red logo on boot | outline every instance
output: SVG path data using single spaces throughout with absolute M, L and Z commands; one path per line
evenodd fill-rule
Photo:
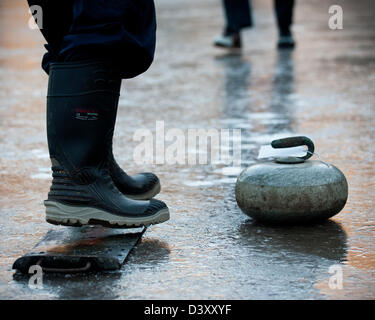
M 98 110 L 94 109 L 85 109 L 79 108 L 81 109 L 75 109 L 75 118 L 79 120 L 98 120 L 99 116 L 99 114 Z

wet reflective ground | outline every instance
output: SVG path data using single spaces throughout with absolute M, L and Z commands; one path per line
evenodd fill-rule
M 25 278 L 14 278 L 11 266 L 15 259 L 32 248 L 50 227 L 44 221 L 43 205 L 49 186 L 49 163 L 45 131 L 45 98 L 47 79 L 39 67 L 43 40 L 38 31 L 27 29 L 27 9 L 24 1 L 1 0 L 0 6 L 0 211 L 2 222 L 0 226 L 0 297 L 7 299 L 69 299 L 73 298 L 134 299 L 192 299 L 196 298 L 231 299 L 375 299 L 375 148 L 373 142 L 375 135 L 375 4 L 372 0 L 335 1 L 344 8 L 344 30 L 328 30 L 328 3 L 322 0 L 297 1 L 295 30 L 297 50 L 280 52 L 275 49 L 276 35 L 271 1 L 254 1 L 255 28 L 245 32 L 243 53 L 229 53 L 211 46 L 212 39 L 222 28 L 222 12 L 217 1 L 158 0 L 158 42 L 155 63 L 146 74 L 124 83 L 115 135 L 115 152 L 119 162 L 130 172 L 156 170 L 162 181 L 163 189 L 159 198 L 169 203 L 172 216 L 169 222 L 149 228 L 127 263 L 119 272 L 78 276 L 45 277 L 43 290 L 29 289 Z M 190 128 L 240 128 L 242 132 L 242 167 L 254 162 L 260 145 L 278 137 L 297 134 L 307 135 L 314 140 L 317 152 L 328 162 L 333 163 L 345 173 L 349 184 L 348 204 L 340 214 L 324 224 L 306 227 L 270 227 L 257 224 L 239 211 L 234 198 L 234 185 L 238 170 L 217 164 L 199 165 L 136 165 L 133 161 L 133 152 L 138 143 L 131 138 L 137 129 L 143 128 L 155 131 L 155 120 L 164 120 L 166 130 L 177 128 L 186 132 Z M 341 265 L 343 274 L 343 290 L 334 290 L 328 286 L 331 265 Z

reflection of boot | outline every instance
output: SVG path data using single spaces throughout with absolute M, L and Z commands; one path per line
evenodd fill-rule
M 218 36 L 214 41 L 214 45 L 218 47 L 229 48 L 241 48 L 242 46 L 240 34 L 239 32 L 235 32 L 237 33 L 225 34 Z
M 116 116 L 118 96 L 120 91 L 121 79 L 115 75 L 110 66 L 106 62 L 92 62 L 76 63 L 56 63 L 51 65 L 50 70 L 47 106 L 47 130 L 49 150 L 52 163 L 53 178 L 48 198 L 45 202 L 46 210 L 46 219 L 49 223 L 76 226 L 91 224 L 99 224 L 111 227 L 133 227 L 160 223 L 169 219 L 169 212 L 165 203 L 153 199 L 149 201 L 138 201 L 130 199 L 121 194 L 111 178 L 109 164 L 110 148 Z

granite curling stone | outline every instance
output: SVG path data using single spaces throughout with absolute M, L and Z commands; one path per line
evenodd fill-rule
M 241 210 L 255 220 L 268 223 L 307 223 L 316 222 L 327 219 L 339 213 L 345 206 L 348 195 L 348 185 L 344 174 L 336 167 L 323 161 L 309 160 L 314 151 L 314 144 L 308 137 L 292 137 L 273 141 L 271 145 L 275 148 L 283 148 L 307 145 L 308 151 L 306 157 L 290 157 L 259 161 L 245 169 L 237 179 L 235 190 L 236 200 Z

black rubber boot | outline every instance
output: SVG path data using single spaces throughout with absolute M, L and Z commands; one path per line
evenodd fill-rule
M 147 200 L 151 199 L 161 191 L 161 187 L 160 182 L 158 178 L 155 174 L 148 172 L 135 174 L 131 176 L 124 172 L 114 158 L 111 150 L 109 164 L 110 174 L 116 186 L 122 194 L 132 199 L 139 200 Z
M 111 144 L 116 116 L 121 80 L 107 62 L 90 61 L 77 63 L 53 63 L 50 68 L 47 104 L 47 130 L 49 151 L 52 163 L 53 179 L 48 198 L 45 202 L 46 210 L 46 220 L 51 223 L 73 226 L 79 226 L 89 224 L 98 224 L 115 228 L 123 228 L 160 223 L 169 219 L 169 211 L 165 203 L 154 199 L 147 201 L 139 201 L 127 198 L 118 189 L 114 183 L 110 174 L 110 159 L 113 161 Z
M 116 161 L 113 154 L 113 136 L 116 120 L 119 92 L 118 93 L 116 103 L 114 106 L 116 110 L 113 115 L 112 122 L 111 126 L 113 129 L 108 139 L 108 143 L 109 167 L 110 174 L 114 183 L 121 193 L 130 198 L 137 200 L 147 200 L 151 199 L 160 192 L 161 188 L 160 182 L 158 177 L 154 174 L 149 172 L 130 175 L 123 171 Z
M 113 130 L 108 140 L 109 170 L 111 176 L 114 183 L 121 193 L 130 198 L 137 200 L 147 200 L 151 199 L 160 192 L 161 188 L 160 182 L 158 178 L 155 174 L 149 172 L 130 175 L 123 171 L 116 161 L 113 154 L 112 142 L 113 138 Z M 113 129 L 115 125 L 116 118 L 113 118 Z

